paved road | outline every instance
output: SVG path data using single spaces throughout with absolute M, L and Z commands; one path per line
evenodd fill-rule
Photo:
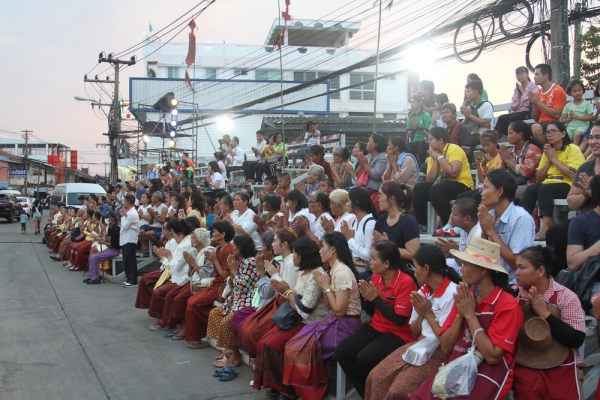
M 163 339 L 161 333 L 150 331 L 148 327 L 152 321 L 145 311 L 133 308 L 137 289 L 124 289 L 118 284 L 84 285 L 82 273 L 67 271 L 61 264 L 51 260 L 45 245 L 40 244 L 41 235 L 33 235 L 33 221 L 28 222 L 28 235 L 20 235 L 20 223 L 9 224 L 1 219 L 0 227 L 0 400 L 21 399 L 113 399 L 187 399 L 194 400 L 223 398 L 262 399 L 267 397 L 250 389 L 251 371 L 246 367 L 238 368 L 239 376 L 231 382 L 220 382 L 211 376 L 214 369 L 210 362 L 217 353 L 214 349 L 189 350 L 184 343 Z

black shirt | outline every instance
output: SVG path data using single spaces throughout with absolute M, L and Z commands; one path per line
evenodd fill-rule
M 596 157 L 593 158 L 583 163 L 578 169 L 572 183 L 572 186 L 578 188 L 579 173 L 585 173 L 592 179 L 596 174 L 595 168 L 596 162 Z M 587 212 L 595 208 L 595 204 L 589 198 L 588 201 L 583 207 L 580 211 L 580 215 Z
M 388 212 L 384 212 L 377 220 L 374 229 L 375 230 L 381 233 L 387 233 L 388 239 L 396 244 L 400 248 L 405 248 L 405 244 L 411 240 L 420 237 L 420 233 L 418 223 L 411 215 L 407 214 L 401 215 L 398 221 L 393 226 L 389 226 L 387 223 Z
M 110 247 L 117 250 L 120 250 L 120 230 L 119 226 L 115 223 L 112 227 L 109 227 L 108 232 L 108 238 L 110 242 Z

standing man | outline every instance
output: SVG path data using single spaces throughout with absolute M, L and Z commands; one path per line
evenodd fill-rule
M 120 210 L 121 219 L 120 238 L 120 244 L 122 252 L 126 278 L 126 280 L 121 286 L 128 288 L 137 287 L 137 270 L 136 249 L 139 233 L 139 216 L 135 208 L 135 196 L 131 195 L 125 195 L 124 208 Z
M 155 168 L 155 164 L 154 163 L 150 163 L 149 165 L 148 163 L 147 179 L 157 179 L 158 177 L 158 172 Z
M 245 159 L 245 156 L 243 151 L 239 145 L 239 137 L 233 137 L 231 141 L 231 145 L 228 149 L 229 158 L 231 159 L 231 165 L 226 168 L 228 173 L 232 171 L 236 171 L 242 169 L 242 165 Z
M 87 284 L 100 284 L 99 265 L 119 255 L 120 249 L 120 230 L 117 221 L 116 215 L 114 211 L 109 211 L 105 214 L 103 214 L 104 222 L 108 224 L 108 232 L 104 233 L 103 231 L 101 236 L 96 239 L 96 242 L 107 247 L 104 251 L 92 254 L 89 258 L 89 278 L 82 281 Z
M 566 94 L 562 87 L 552 82 L 552 68 L 547 64 L 540 64 L 535 67 L 534 78 L 535 84 L 539 86 L 541 90 L 536 93 L 528 92 L 529 99 L 533 105 L 532 110 L 532 117 L 537 123 L 532 125 L 531 129 L 534 136 L 539 139 L 542 143 L 546 143 L 545 132 L 548 125 L 553 122 L 560 120 L 562 112 L 566 104 Z
M 256 132 L 256 136 L 257 142 L 256 147 L 251 148 L 252 152 L 255 154 L 257 161 L 244 161 L 242 165 L 244 171 L 244 175 L 246 180 L 254 182 L 258 179 L 256 175 L 260 166 L 266 161 L 266 158 L 260 155 L 262 150 L 267 143 L 267 142 L 264 138 L 264 131 L 260 130 Z
M 469 130 L 471 135 L 471 148 L 474 148 L 481 143 L 479 139 L 481 133 L 492 128 L 492 122 L 494 109 L 492 103 L 482 98 L 483 86 L 481 81 L 474 80 L 466 84 L 466 97 L 469 103 L 470 104 L 461 106 L 461 113 L 465 116 L 464 123 Z

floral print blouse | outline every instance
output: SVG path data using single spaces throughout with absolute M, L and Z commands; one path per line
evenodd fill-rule
M 255 257 L 250 257 L 242 260 L 239 264 L 239 273 L 233 277 L 232 290 L 222 306 L 222 315 L 227 315 L 230 311 L 234 312 L 247 306 L 251 306 L 252 300 L 260 277 L 259 277 Z

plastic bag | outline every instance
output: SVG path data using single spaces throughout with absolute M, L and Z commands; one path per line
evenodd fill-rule
M 471 347 L 466 354 L 453 360 L 449 363 L 440 367 L 435 377 L 431 391 L 433 396 L 442 399 L 446 399 L 458 397 L 465 397 L 469 396 L 474 387 L 478 377 L 478 365 L 483 361 L 483 357 L 475 353 L 475 338 L 478 331 L 476 331 Z
M 421 366 L 428 362 L 440 344 L 439 340 L 435 335 L 417 342 L 408 348 L 406 352 L 402 356 L 403 360 L 408 363 L 415 366 Z

